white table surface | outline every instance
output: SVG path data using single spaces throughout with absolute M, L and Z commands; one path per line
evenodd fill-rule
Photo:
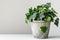
M 48 39 L 51 40 L 58 40 L 56 39 L 60 40 L 60 36 L 49 36 L 49 38 L 47 39 L 41 39 L 37 39 L 32 36 L 32 34 L 0 34 L 0 40 L 48 40 Z

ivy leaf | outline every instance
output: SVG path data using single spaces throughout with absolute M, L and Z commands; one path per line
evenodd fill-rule
M 36 7 L 35 9 L 34 7 L 33 11 L 37 11 Z
M 33 7 L 29 8 L 29 12 L 31 16 L 33 13 L 33 9 L 31 8 Z
M 28 24 L 29 23 L 28 19 L 25 19 L 25 23 Z
M 45 26 L 41 26 L 40 28 L 43 33 L 45 33 L 47 29 L 47 27 Z
M 25 16 L 26 14 L 26 19 L 29 19 L 30 15 L 30 13 L 26 13 Z
M 30 16 L 29 21 L 32 22 L 35 18 L 37 13 L 35 12 L 36 13 L 32 13 L 34 14 Z
M 42 8 L 44 7 L 42 5 L 38 5 L 37 8 L 37 9 Z
M 40 19 L 42 20 L 45 16 L 46 15 L 40 14 Z
M 45 11 L 45 9 L 41 8 L 39 8 L 39 13 L 44 13 Z
M 52 7 L 51 9 L 53 13 L 57 13 Z
M 47 9 L 51 7 L 51 3 L 46 3 L 44 7 L 47 8 Z
M 56 18 L 55 22 L 54 23 L 58 28 L 59 19 L 60 18 Z
M 51 17 L 47 16 L 44 20 L 47 22 L 50 22 L 51 21 Z

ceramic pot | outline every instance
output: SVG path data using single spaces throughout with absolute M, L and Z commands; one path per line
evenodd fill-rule
M 49 31 L 50 27 L 50 22 L 40 21 L 35 21 L 31 23 L 31 27 L 33 36 L 36 38 L 45 39 L 43 38 L 48 38 Z M 40 28 L 41 27 L 43 26 L 46 26 L 47 29 L 46 32 L 42 32 Z

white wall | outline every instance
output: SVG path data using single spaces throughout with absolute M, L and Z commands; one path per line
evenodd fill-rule
M 58 0 L 0 0 L 0 33 L 31 33 L 30 25 L 25 24 L 25 20 L 24 22 L 25 16 L 26 11 L 27 13 L 28 8 L 32 6 L 33 7 L 39 5 L 43 3 L 51 2 L 53 7 L 54 7 L 57 12 L 60 13 L 60 1 Z M 56 32 L 58 34 L 60 31 L 59 32 L 60 27 L 56 28 L 58 27 L 54 27 L 54 25 L 52 23 L 51 26 L 50 35 L 54 35 L 53 34 L 55 35 Z M 59 16 L 60 14 L 58 14 L 58 18 Z M 59 26 L 60 26 L 60 25 L 59 24 Z

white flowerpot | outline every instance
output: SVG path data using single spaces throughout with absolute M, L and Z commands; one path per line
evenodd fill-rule
M 32 23 L 31 24 L 32 33 L 35 38 L 39 38 L 43 39 L 44 38 L 48 38 L 49 31 L 50 27 L 50 23 L 42 21 L 35 21 Z M 42 32 L 40 28 L 42 26 L 46 26 L 47 28 L 46 32 L 44 33 Z

